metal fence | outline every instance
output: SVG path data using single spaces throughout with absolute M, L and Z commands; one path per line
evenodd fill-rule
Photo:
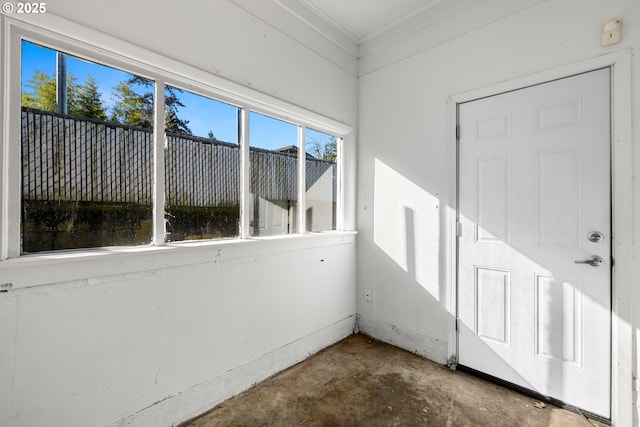
M 22 113 L 22 166 L 23 198 L 29 200 L 76 201 L 150 204 L 152 200 L 152 159 L 153 133 L 148 130 L 23 108 Z
M 152 204 L 153 134 L 152 130 L 24 108 L 22 112 L 22 159 L 23 199 L 38 201 Z M 165 203 L 170 206 L 231 206 L 239 204 L 240 190 L 240 162 L 238 145 L 215 140 L 167 133 L 165 149 Z M 297 200 L 297 159 L 280 153 L 252 148 L 250 152 L 251 172 L 251 193 L 269 200 Z M 336 199 L 336 163 L 314 159 L 306 159 L 306 189 L 310 188 L 322 177 L 331 172 L 332 189 L 327 189 L 334 203 Z
M 238 145 L 200 138 L 167 133 L 166 137 L 165 160 L 165 203 L 169 206 L 231 206 L 238 205 L 240 196 L 240 154 Z

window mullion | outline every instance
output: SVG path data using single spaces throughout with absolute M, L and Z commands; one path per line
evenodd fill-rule
M 305 142 L 306 138 L 306 126 L 298 126 L 298 179 L 297 194 L 298 202 L 297 206 L 298 210 L 298 233 L 303 235 L 306 231 L 306 146 Z
M 165 86 L 164 81 L 156 79 L 154 89 L 154 100 L 153 165 L 153 236 L 152 241 L 154 246 L 162 246 L 165 242 L 165 169 L 165 163 L 164 159 L 165 155 L 165 96 L 164 98 Z
M 249 113 L 248 108 L 244 107 L 239 110 L 239 127 L 240 133 L 239 137 L 240 151 L 240 238 L 245 239 L 250 237 L 251 209 L 250 210 L 251 196 L 251 189 L 250 184 L 251 180 L 250 159 L 249 128 Z
M 344 186 L 345 180 L 345 149 L 344 138 L 341 137 L 336 140 L 337 147 L 336 148 L 336 168 L 337 166 L 336 177 L 336 230 L 341 231 L 345 229 L 345 214 L 344 210 L 346 205 L 345 200 L 345 190 Z

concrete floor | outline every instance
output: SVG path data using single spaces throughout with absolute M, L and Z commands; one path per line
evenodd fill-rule
M 604 425 L 579 415 L 547 404 L 542 409 L 535 406 L 536 400 L 464 373 L 452 370 L 405 351 L 358 334 L 349 337 L 287 370 L 224 402 L 209 412 L 181 425 L 185 427 L 239 426 L 493 426 L 591 427 Z

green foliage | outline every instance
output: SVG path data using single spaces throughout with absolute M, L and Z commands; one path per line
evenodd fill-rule
M 149 244 L 152 233 L 152 206 L 121 203 L 101 203 L 70 201 L 53 202 L 48 200 L 40 201 L 23 199 L 23 234 L 22 249 L 25 253 L 45 251 L 120 245 Z
M 56 82 L 55 77 L 50 76 L 41 70 L 36 70 L 29 81 L 24 85 L 31 90 L 22 92 L 22 106 L 33 108 L 45 111 L 56 111 L 57 100 L 56 89 Z M 68 84 L 67 86 L 68 96 L 73 92 L 70 75 L 68 75 Z
M 124 124 L 145 127 L 153 127 L 152 119 L 154 108 L 153 91 L 154 81 L 135 75 L 125 82 L 120 83 L 116 89 L 116 94 L 119 98 L 114 109 L 112 120 L 117 121 Z M 189 121 L 180 118 L 178 114 L 178 109 L 185 106 L 180 100 L 177 93 L 181 93 L 182 90 L 168 86 L 165 93 L 165 131 L 185 135 L 193 135 L 188 125 Z M 132 87 L 139 86 L 145 89 L 145 93 L 138 93 Z
M 77 101 L 73 106 L 73 110 L 69 109 L 67 113 L 74 115 L 101 120 L 105 120 L 107 116 L 103 103 L 94 78 L 89 73 L 84 84 L 77 86 Z
M 106 118 L 106 112 L 103 106 L 100 94 L 97 89 L 95 79 L 89 74 L 85 83 L 81 84 L 77 84 L 77 78 L 68 72 L 67 77 L 67 113 L 72 115 L 103 120 Z M 29 81 L 24 85 L 31 90 L 22 92 L 22 106 L 45 111 L 56 111 L 57 101 L 56 87 L 57 85 L 55 76 L 49 76 L 43 71 L 37 69 Z
M 23 252 L 30 253 L 44 251 L 121 245 L 146 244 L 151 240 L 152 228 L 152 206 L 121 203 L 101 203 L 72 201 L 52 203 L 48 201 L 39 201 L 23 199 Z M 229 206 L 207 207 L 167 207 L 170 220 L 167 225 L 169 241 L 238 237 L 240 207 L 232 202 Z
M 126 81 L 119 83 L 114 89 L 115 104 L 108 118 L 95 78 L 88 74 L 85 83 L 78 84 L 76 77 L 68 72 L 67 77 L 67 113 L 76 116 L 101 120 L 109 120 L 126 125 L 147 128 L 153 128 L 154 105 L 153 94 L 154 81 L 138 76 L 133 76 Z M 56 111 L 57 100 L 55 76 L 47 75 L 44 71 L 38 70 L 24 86 L 29 89 L 22 92 L 22 106 L 45 111 Z M 184 135 L 193 135 L 188 125 L 189 121 L 179 117 L 178 109 L 184 106 L 177 95 L 183 91 L 172 87 L 167 87 L 165 98 L 165 127 L 166 131 Z
M 177 206 L 167 207 L 166 211 L 168 218 L 167 226 L 168 240 L 173 241 L 220 238 L 236 237 L 239 233 L 240 208 L 236 203 L 229 206 L 218 206 L 214 207 L 198 206 Z
M 152 94 L 139 94 L 132 88 L 129 82 L 120 82 L 115 88 L 116 103 L 113 108 L 110 120 L 123 124 L 131 126 L 137 126 L 145 128 L 153 128 L 153 99 Z
M 167 92 L 165 95 L 165 131 L 186 135 L 192 135 L 192 132 L 188 126 L 189 120 L 180 119 L 178 115 L 178 107 L 184 107 L 184 104 L 179 99 L 176 92 L 182 92 L 181 90 L 171 87 L 167 87 Z

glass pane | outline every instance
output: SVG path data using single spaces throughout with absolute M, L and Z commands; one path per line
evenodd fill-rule
M 249 209 L 251 218 L 250 227 L 252 236 L 267 236 L 291 234 L 297 232 L 297 168 L 298 146 L 298 126 L 256 113 L 250 112 L 249 128 L 251 181 L 250 187 L 251 199 Z
M 238 124 L 239 108 L 174 87 L 167 86 L 165 91 L 166 133 L 165 160 L 165 205 L 166 241 L 238 237 L 239 233 L 240 195 L 240 168 Z
M 149 244 L 152 236 L 152 159 L 153 137 L 151 128 L 153 113 L 153 82 L 125 72 L 74 57 L 24 41 L 22 45 L 22 211 L 21 225 L 23 253 L 51 250 L 126 245 Z M 57 97 L 57 89 L 66 87 L 66 97 Z
M 306 230 L 314 232 L 336 230 L 337 175 L 337 149 L 338 139 L 334 136 L 309 129 L 305 132 L 306 161 L 305 166 L 306 185 L 305 190 L 305 216 Z

